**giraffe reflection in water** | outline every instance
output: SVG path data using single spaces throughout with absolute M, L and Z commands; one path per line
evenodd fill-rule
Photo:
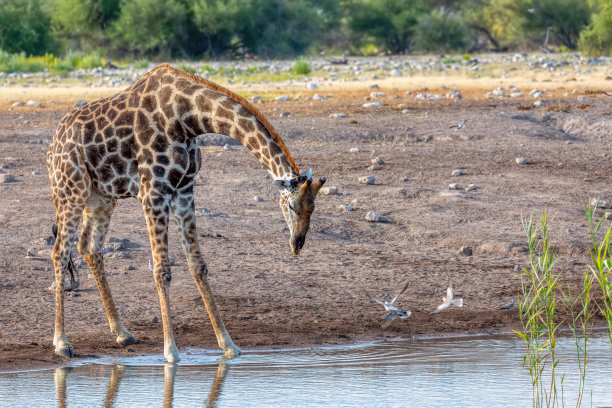
M 116 364 L 113 365 L 107 390 L 103 405 L 106 408 L 114 407 L 116 403 L 119 392 L 119 387 L 126 373 L 129 375 L 129 366 Z M 54 377 L 58 408 L 65 408 L 69 407 L 68 401 L 67 384 L 70 380 L 70 374 L 74 369 L 74 367 L 61 367 L 54 370 Z M 215 407 L 218 400 L 221 394 L 222 388 L 229 371 L 229 365 L 225 363 L 219 363 L 211 387 L 208 397 L 205 401 L 206 407 Z M 164 391 L 163 408 L 169 408 L 173 407 L 175 381 L 178 369 L 178 365 L 173 363 L 166 363 L 164 366 Z M 93 401 L 90 404 L 95 405 Z

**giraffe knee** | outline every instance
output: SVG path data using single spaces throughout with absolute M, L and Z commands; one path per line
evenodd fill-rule
M 192 274 L 194 277 L 195 278 L 201 278 L 206 279 L 208 274 L 207 264 L 204 264 L 192 270 Z

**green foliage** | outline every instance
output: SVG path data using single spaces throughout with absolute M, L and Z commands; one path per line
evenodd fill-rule
M 524 19 L 523 26 L 525 32 L 533 38 L 543 42 L 548 28 L 552 26 L 552 35 L 560 44 L 572 49 L 576 48 L 580 32 L 590 23 L 591 9 L 587 0 L 531 0 L 521 8 L 521 12 Z
M 526 8 L 526 0 L 465 0 L 461 9 L 461 13 L 467 25 L 473 29 L 476 36 L 485 39 L 485 44 L 479 44 L 486 47 L 486 43 L 490 42 L 494 50 L 498 51 L 503 49 L 507 46 L 522 39 L 524 35 L 522 24 L 523 19 L 520 11 Z
M 142 58 L 135 61 L 134 60 L 133 66 L 138 69 L 141 69 L 146 68 L 149 66 L 150 62 L 149 60 L 145 58 Z
M 196 70 L 194 68 L 183 63 L 175 65 L 177 68 L 189 73 L 194 74 L 196 74 Z
M 302 75 L 308 75 L 312 70 L 311 64 L 310 63 L 307 59 L 303 58 L 298 58 L 295 62 L 293 66 L 293 71 L 295 74 Z
M 42 0 L 0 0 L 0 49 L 10 53 L 15 53 L 24 52 L 28 54 L 40 55 L 53 50 L 53 42 L 51 34 L 51 22 L 49 16 L 42 10 Z
M 103 66 L 103 59 L 96 53 L 87 54 L 79 53 L 69 53 L 66 57 L 61 59 L 51 54 L 46 54 L 42 56 L 28 56 L 24 53 L 14 54 L 8 53 L 0 50 L 0 72 L 39 72 L 49 70 L 60 72 L 71 71 L 75 69 L 88 69 Z
M 612 0 L 600 0 L 596 11 L 592 16 L 591 24 L 581 33 L 578 45 L 581 50 L 590 55 L 612 55 Z
M 400 53 L 408 51 L 411 45 L 412 37 L 420 17 L 426 14 L 428 10 L 423 0 L 354 0 L 349 8 L 350 12 L 347 16 L 347 24 L 353 43 L 359 46 L 368 42 L 372 42 L 387 52 Z
M 420 17 L 414 33 L 414 44 L 416 49 L 427 52 L 436 51 L 451 51 L 461 49 L 466 47 L 468 42 L 468 30 L 463 20 L 458 16 L 452 13 L 449 13 L 442 9 L 438 9 L 432 11 L 429 15 L 425 15 Z

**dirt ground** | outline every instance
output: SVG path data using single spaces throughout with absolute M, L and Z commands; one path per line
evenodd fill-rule
M 269 117 L 303 171 L 312 167 L 315 177 L 328 176 L 327 186 L 337 186 L 338 195 L 320 195 L 303 252 L 297 257 L 291 256 L 288 231 L 278 205 L 278 193 L 263 167 L 243 146 L 202 148 L 203 164 L 195 190 L 202 249 L 209 268 L 209 280 L 228 330 L 239 347 L 247 349 L 349 344 L 366 340 L 506 332 L 520 327 L 517 307 L 509 311 L 498 309 L 515 298 L 520 287 L 518 266 L 529 262 L 520 218 L 546 210 L 553 215 L 552 235 L 564 281 L 577 286 L 589 260 L 589 240 L 582 202 L 596 196 L 611 201 L 612 97 L 598 91 L 610 91 L 612 82 L 598 78 L 608 89 L 581 83 L 578 95 L 563 96 L 577 85 L 562 83 L 551 89 L 543 107 L 519 111 L 533 102 L 526 96 L 531 88 L 550 85 L 524 85 L 522 99 L 486 99 L 482 96 L 493 88 L 464 84 L 462 100 L 418 101 L 388 81 L 381 85 L 383 108 L 363 108 L 364 99 L 371 91 L 364 85 L 338 90 L 326 101 L 265 102 L 257 106 Z M 43 109 L 20 107 L 9 110 L 11 88 L 0 97 L 0 167 L 17 181 L 0 185 L 0 371 L 61 365 L 65 360 L 53 354 L 54 294 L 47 289 L 53 282 L 51 227 L 54 221 L 44 157 L 56 125 L 74 101 L 57 99 Z M 148 263 L 150 252 L 142 209 L 135 198 L 118 202 L 107 239 L 110 243 L 104 261 L 118 311 L 139 343 L 125 348 L 114 343 L 94 280 L 78 253 L 72 255 L 79 266 L 80 289 L 66 294 L 66 331 L 79 359 L 107 355 L 125 356 L 163 353 L 163 339 L 158 298 Z M 216 340 L 201 299 L 188 272 L 176 233 L 172 229 L 169 254 L 176 259 L 171 289 L 171 304 L 176 341 L 181 351 L 188 347 L 216 348 Z M 411 282 L 408 291 L 397 300 L 400 307 L 412 311 L 412 316 L 381 329 L 385 311 L 362 293 L 365 288 L 375 297 L 390 300 L 407 281 Z M 465 306 L 428 315 L 440 302 L 450 281 Z M 379 211 L 388 217 L 388 223 L 365 222 L 366 211 Z M 358 176 L 375 175 L 374 185 L 358 184 Z M 379 170 L 368 170 L 376 156 L 384 161 Z M 473 248 L 472 256 L 458 254 L 464 245 Z M 334 112 L 347 113 L 347 119 L 328 118 Z M 549 108 L 557 105 L 570 105 L 566 112 Z M 528 165 L 516 164 L 517 157 L 526 157 Z M 353 206 L 353 212 L 338 209 L 341 204 Z M 395 105 L 407 103 L 407 115 Z M 465 120 L 463 129 L 449 127 Z M 462 176 L 450 176 L 457 168 L 463 171 Z M 449 190 L 450 183 L 458 183 L 459 190 Z M 447 92 L 432 87 L 431 93 Z M 292 115 L 281 119 L 284 110 Z M 579 94 L 588 98 L 578 103 Z

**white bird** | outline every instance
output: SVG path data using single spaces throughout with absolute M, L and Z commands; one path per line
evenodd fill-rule
M 467 120 L 466 118 L 466 120 L 462 120 L 462 121 L 455 125 L 450 126 L 449 128 L 457 128 L 454 130 L 458 130 L 464 128 L 465 124 Z
M 433 310 L 430 314 L 433 314 L 441 311 L 447 308 L 452 305 L 459 306 L 457 307 L 462 307 L 463 305 L 463 300 L 462 298 L 456 299 L 453 298 L 453 291 L 452 287 L 448 287 L 447 289 L 447 293 L 445 297 L 443 297 L 443 303 Z
M 384 306 L 384 307 L 387 312 L 387 314 L 381 327 L 384 328 L 388 327 L 391 323 L 391 322 L 397 318 L 405 319 L 411 316 L 411 310 L 404 311 L 400 309 L 396 306 L 394 304 L 400 295 L 404 293 L 407 289 L 409 285 L 409 282 L 407 282 L 403 288 L 391 301 L 392 302 L 381 301 L 372 297 L 367 290 L 363 290 L 365 294 L 374 301 Z

